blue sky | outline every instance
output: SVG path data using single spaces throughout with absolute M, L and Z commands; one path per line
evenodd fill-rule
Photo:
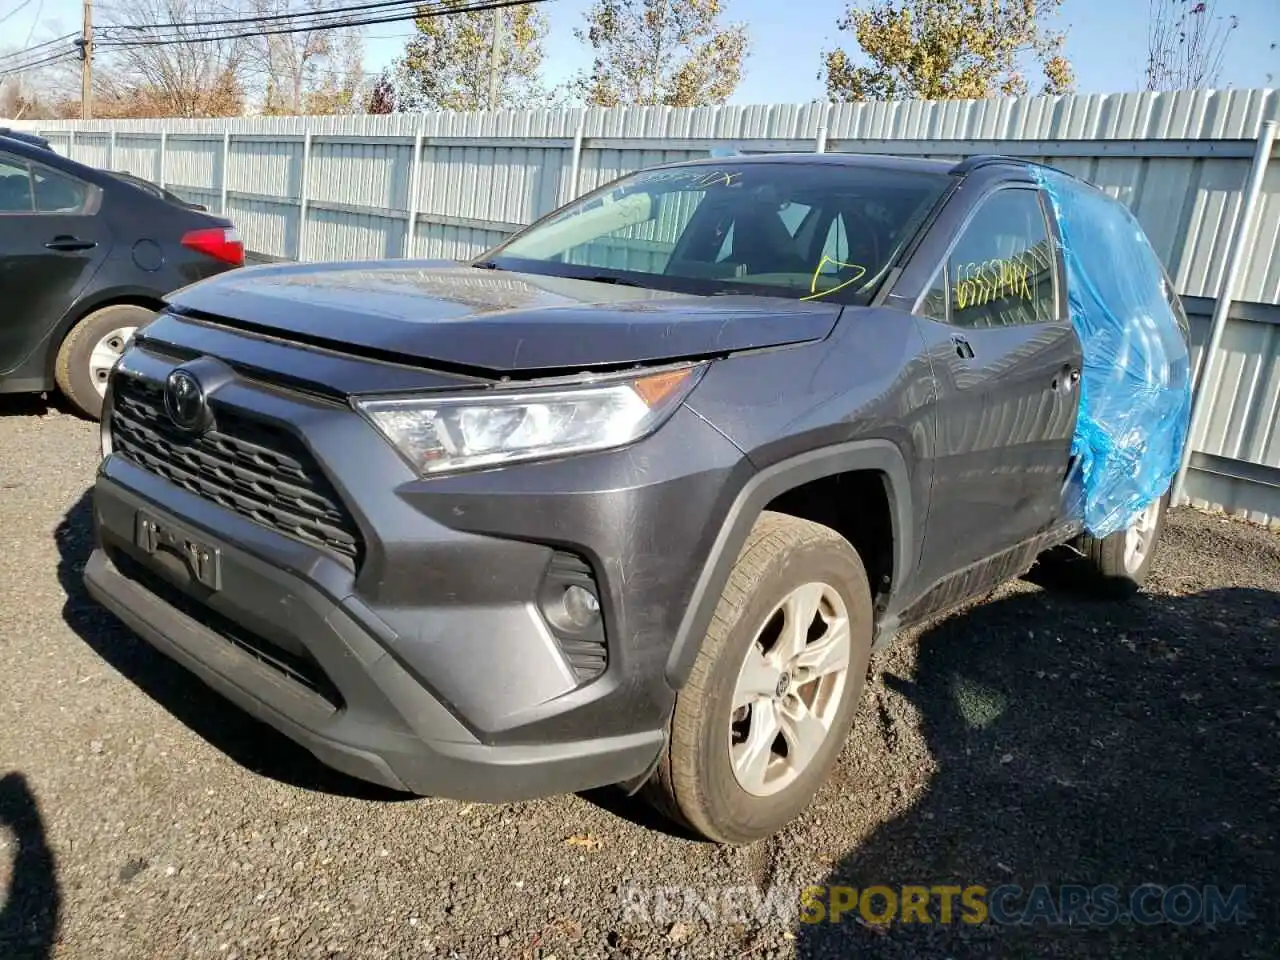
M 841 40 L 835 24 L 849 3 L 844 0 L 725 0 L 731 18 L 747 23 L 753 47 L 744 78 L 731 103 L 803 102 L 824 95 L 818 76 L 821 53 Z M 1147 0 L 1065 0 L 1053 28 L 1068 30 L 1067 52 L 1076 69 L 1078 91 L 1087 93 L 1135 90 L 1141 86 L 1146 44 Z M 1280 0 L 1217 0 L 1221 11 L 1239 16 L 1240 26 L 1232 36 L 1220 85 L 1240 87 L 1280 86 Z M 33 43 L 79 28 L 80 0 L 31 0 L 17 13 L 0 24 L 0 48 L 22 47 L 31 32 Z M 545 5 L 552 26 L 547 44 L 546 72 L 553 81 L 569 77 L 589 62 L 588 56 L 572 34 L 592 0 L 550 0 Z M 366 70 L 375 71 L 399 54 L 411 26 L 398 24 L 370 26 L 366 46 Z M 0 0 L 0 17 L 22 4 L 24 0 Z

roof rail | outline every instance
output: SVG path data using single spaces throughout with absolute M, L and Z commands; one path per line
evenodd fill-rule
M 951 168 L 950 173 L 962 175 L 984 166 L 1007 164 L 1035 167 L 1045 169 L 1052 170 L 1056 173 L 1079 180 L 1083 179 L 1049 164 L 1026 157 L 1019 157 L 996 154 L 976 154 L 963 159 Z
M 1028 159 L 996 154 L 976 154 L 964 158 L 952 167 L 950 173 L 955 174 L 965 174 L 983 166 L 1003 164 L 1022 164 L 1033 163 Z

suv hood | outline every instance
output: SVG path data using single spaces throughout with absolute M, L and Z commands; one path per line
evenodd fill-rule
M 453 263 L 381 262 L 373 263 L 275 265 L 234 270 L 175 292 L 169 299 L 174 312 L 201 315 L 232 325 L 320 345 L 493 372 L 579 369 L 692 358 L 822 339 L 830 333 L 840 313 L 840 305 L 755 296 L 698 296 L 573 279 L 484 269 Z

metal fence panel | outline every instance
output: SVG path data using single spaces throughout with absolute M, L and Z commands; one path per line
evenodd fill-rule
M 255 139 L 235 139 L 231 140 L 228 160 L 228 189 L 256 194 L 298 199 L 301 194 L 303 143 L 301 139 Z
M 77 133 L 73 142 L 70 146 L 68 155 L 74 160 L 92 166 L 102 168 L 111 168 L 111 136 L 109 132 L 94 131 L 90 133 Z
M 161 138 L 157 135 L 135 135 L 117 134 L 114 155 L 111 166 L 113 170 L 127 172 L 140 177 L 154 181 L 158 181 L 161 175 L 160 164 L 161 160 L 160 149 Z
M 314 260 L 365 260 L 395 258 L 402 255 L 406 225 L 405 219 L 364 213 L 353 213 L 313 206 L 308 212 L 306 249 Z
M 287 258 L 295 258 L 299 249 L 299 224 L 297 206 L 287 202 L 280 202 L 258 197 L 252 198 L 229 193 L 227 214 L 237 225 L 247 248 Z M 211 205 L 207 204 L 211 210 L 217 210 L 217 202 Z
M 388 140 L 382 142 L 361 140 L 351 141 L 330 138 L 315 139 L 313 134 L 310 177 L 314 186 L 310 191 L 313 198 L 357 206 L 407 210 L 413 158 L 412 142 Z
M 167 183 L 208 190 L 220 190 L 222 175 L 222 139 L 198 138 L 177 135 L 171 132 L 167 139 L 165 163 Z

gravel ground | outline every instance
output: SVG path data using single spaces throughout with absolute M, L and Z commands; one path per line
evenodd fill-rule
M 284 739 L 233 709 L 93 607 L 80 589 L 79 572 L 91 545 L 85 496 L 96 460 L 95 427 L 32 401 L 0 400 L 0 761 L 0 957 L 324 957 L 469 958 L 674 957 L 1280 956 L 1277 826 L 1280 801 L 1280 538 L 1257 528 L 1182 510 L 1172 515 L 1151 590 L 1131 604 L 1088 602 L 1025 580 L 908 638 L 876 663 L 857 726 L 833 778 L 804 817 L 777 838 L 745 849 L 719 849 L 661 829 L 639 805 L 608 793 L 488 807 L 393 795 L 328 772 Z M 807 924 L 729 915 L 709 923 L 678 888 L 708 897 L 722 886 L 794 890 L 812 884 L 1111 884 L 1125 890 L 1142 883 L 1247 886 L 1248 915 L 1244 923 L 1070 928 L 1060 926 Z M 628 886 L 671 888 L 664 903 L 619 892 Z

